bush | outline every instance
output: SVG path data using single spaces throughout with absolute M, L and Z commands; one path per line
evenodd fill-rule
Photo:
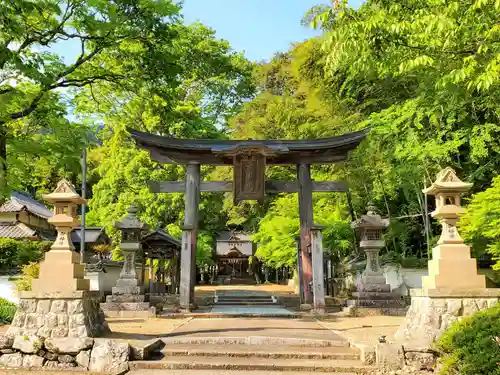
M 31 262 L 30 263 L 22 267 L 22 273 L 20 277 L 15 282 L 17 291 L 30 291 L 32 284 L 32 280 L 39 277 L 39 267 L 40 269 L 39 263 Z
M 52 243 L 49 241 L 44 241 L 40 242 L 24 240 L 17 240 L 9 238 L 0 238 L 0 270 L 5 271 L 19 268 L 31 262 L 38 262 L 43 256 L 44 252 L 48 251 Z
M 3 298 L 0 298 L 0 323 L 7 324 L 11 323 L 14 317 L 17 307 L 15 304 Z
M 441 353 L 440 364 L 443 366 L 440 372 L 441 375 L 500 375 L 500 303 L 496 306 L 477 313 L 471 316 L 464 317 L 461 321 L 453 324 L 439 339 L 436 343 L 436 348 Z

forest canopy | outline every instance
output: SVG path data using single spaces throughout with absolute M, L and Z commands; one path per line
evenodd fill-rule
M 315 180 L 343 180 L 351 187 L 349 193 L 314 194 L 315 222 L 325 225 L 324 243 L 333 261 L 358 257 L 350 221 L 365 212 L 369 201 L 391 222 L 386 235 L 386 259 L 428 258 L 440 226 L 428 216 L 434 205 L 423 196 L 422 189 L 432 183 L 438 170 L 451 165 L 462 180 L 474 183 L 463 224 L 463 234 L 472 245 L 475 255 L 487 259 L 493 255 L 500 267 L 500 221 L 498 172 L 500 165 L 500 2 L 496 0 L 406 0 L 402 1 L 368 0 L 356 10 L 343 1 L 313 8 L 302 21 L 321 30 L 321 36 L 297 43 L 265 62 L 252 62 L 215 36 L 215 31 L 201 24 L 184 24 L 181 5 L 172 0 L 129 0 L 125 1 L 87 0 L 15 0 L 0 4 L 0 184 L 3 197 L 12 189 L 26 190 L 39 197 L 64 176 L 77 185 L 81 183 L 80 155 L 85 146 L 89 151 L 89 225 L 102 225 L 114 237 L 113 225 L 133 202 L 138 205 L 140 218 L 152 226 L 166 228 L 175 236 L 183 219 L 183 194 L 152 194 L 146 182 L 184 179 L 183 166 L 155 164 L 147 152 L 137 149 L 125 130 L 127 126 L 161 135 L 180 138 L 299 139 L 331 136 L 370 127 L 368 138 L 350 156 L 347 163 L 314 167 L 312 173 Z M 208 263 L 214 236 L 231 224 L 251 233 L 259 246 L 257 256 L 271 267 L 295 266 L 298 223 L 297 197 L 293 194 L 267 195 L 265 203 L 243 202 L 233 207 L 230 194 L 202 193 L 198 261 Z M 231 179 L 231 168 L 202 167 L 202 175 L 205 180 Z M 295 166 L 267 167 L 267 178 L 295 179 Z M 78 44 L 78 53 L 72 58 L 57 52 L 64 43 Z

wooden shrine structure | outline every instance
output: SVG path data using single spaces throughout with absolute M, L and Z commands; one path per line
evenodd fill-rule
M 148 262 L 149 276 L 149 285 L 144 285 L 145 288 L 149 294 L 162 294 L 164 293 L 175 294 L 179 287 L 180 275 L 180 261 L 181 243 L 162 229 L 157 229 L 141 238 L 142 248 L 141 280 L 144 284 L 145 276 L 145 270 L 146 262 Z M 158 261 L 158 269 L 156 274 L 152 274 L 155 268 L 153 264 L 156 258 Z M 165 261 L 169 260 L 169 267 L 165 271 Z M 167 276 L 170 280 L 170 284 L 167 286 Z
M 323 310 L 324 303 L 323 253 L 321 227 L 313 225 L 312 192 L 347 192 L 346 183 L 333 181 L 320 182 L 312 180 L 310 166 L 314 164 L 331 164 L 346 160 L 349 152 L 357 147 L 365 137 L 365 131 L 354 132 L 335 137 L 301 140 L 218 140 L 208 139 L 198 140 L 176 139 L 128 129 L 138 146 L 148 150 L 153 160 L 162 163 L 186 165 L 186 176 L 184 181 L 172 181 L 151 183 L 152 190 L 157 193 L 185 193 L 185 214 L 182 238 L 180 282 L 180 307 L 189 310 L 194 307 L 194 291 L 196 271 L 195 254 L 200 192 L 233 192 L 235 203 L 244 200 L 255 200 L 263 203 L 265 193 L 299 193 L 300 239 L 299 273 L 301 288 L 301 302 L 304 308 L 313 306 L 317 310 Z M 199 168 L 201 164 L 218 165 L 232 165 L 234 169 L 233 181 L 201 181 Z M 265 181 L 265 165 L 297 165 L 297 179 L 293 181 Z

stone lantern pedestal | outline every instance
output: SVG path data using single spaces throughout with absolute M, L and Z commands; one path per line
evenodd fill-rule
M 421 345 L 427 345 L 440 336 L 449 325 L 464 316 L 494 305 L 499 302 L 500 289 L 487 289 L 485 277 L 477 273 L 476 259 L 471 258 L 470 247 L 464 244 L 457 229 L 458 216 L 466 211 L 460 206 L 460 195 L 470 189 L 472 184 L 462 182 L 451 168 L 446 168 L 439 173 L 436 181 L 423 193 L 436 196 L 436 209 L 431 215 L 439 220 L 442 226 L 442 233 L 437 245 L 432 251 L 432 259 L 428 263 L 429 275 L 422 278 L 422 290 L 411 290 L 412 302 L 405 321 L 401 326 L 396 334 L 396 340 L 410 340 Z
M 44 196 L 44 199 L 54 205 L 54 216 L 47 220 L 55 226 L 58 234 L 54 243 L 41 262 L 39 278 L 32 281 L 32 292 L 21 292 L 19 305 L 12 323 L 7 332 L 9 336 L 25 335 L 26 336 L 35 335 L 46 338 L 51 337 L 77 337 L 81 338 L 98 336 L 107 329 L 107 324 L 99 306 L 100 296 L 98 291 L 89 291 L 89 280 L 84 279 L 84 265 L 80 263 L 80 255 L 74 251 L 70 234 L 73 228 L 79 224 L 77 218 L 77 206 L 85 201 L 76 192 L 71 184 L 67 180 L 63 180 L 58 183 L 56 190 L 52 193 Z
M 361 282 L 357 286 L 357 291 L 353 293 L 353 299 L 347 301 L 347 312 L 352 315 L 365 315 L 372 314 L 395 315 L 406 315 L 406 310 L 404 306 L 404 301 L 392 294 L 390 285 L 386 283 L 386 279 L 384 273 L 379 264 L 379 252 L 386 245 L 382 235 L 384 230 L 388 227 L 389 223 L 388 219 L 383 219 L 376 212 L 374 206 L 369 206 L 365 215 L 352 224 L 353 228 L 358 229 L 361 239 L 359 247 L 366 253 L 366 267 L 361 278 Z
M 155 308 L 145 301 L 145 296 L 142 292 L 141 287 L 141 282 L 138 280 L 136 268 L 136 256 L 138 252 L 142 251 L 140 240 L 143 232 L 147 231 L 148 226 L 140 221 L 137 217 L 137 208 L 133 206 L 128 209 L 128 214 L 122 221 L 115 224 L 115 227 L 122 231 L 122 240 L 120 244 L 120 249 L 124 257 L 123 267 L 118 280 L 116 286 L 112 288 L 112 295 L 106 296 L 106 302 L 101 304 L 101 307 L 107 317 L 144 317 L 155 316 Z

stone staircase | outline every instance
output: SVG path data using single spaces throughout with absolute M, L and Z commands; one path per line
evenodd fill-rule
M 299 345 L 271 345 L 271 343 L 252 344 L 235 342 L 230 344 L 201 342 L 185 343 L 177 343 L 174 339 L 171 344 L 167 338 L 165 345 L 152 354 L 151 360 L 130 362 L 131 374 L 137 375 L 141 374 L 152 375 L 156 373 L 169 375 L 210 374 L 243 375 L 249 373 L 256 375 L 261 374 L 271 374 L 292 373 L 302 375 L 320 372 L 339 375 L 369 374 L 373 367 L 365 365 L 360 361 L 360 354 L 358 350 L 350 347 L 347 342 L 328 342 L 314 343 Z
M 272 306 L 277 304 L 277 300 L 275 297 L 268 295 L 263 295 L 239 294 L 235 295 L 227 294 L 215 294 L 214 299 L 214 304 L 221 306 Z

